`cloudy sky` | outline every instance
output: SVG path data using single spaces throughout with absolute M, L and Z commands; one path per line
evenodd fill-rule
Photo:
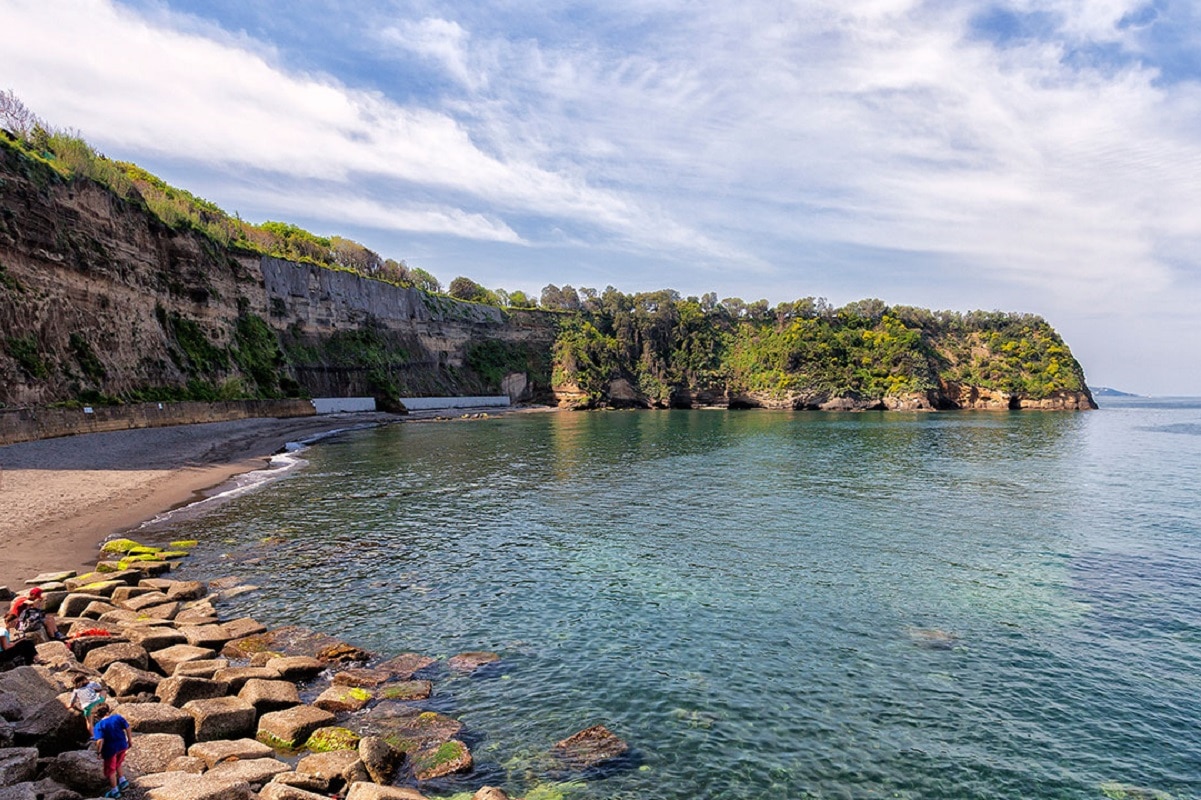
M 538 293 L 547 283 L 638 291 L 662 288 L 772 302 L 819 295 L 838 305 L 865 297 L 938 309 L 997 309 L 1040 313 L 1062 332 L 1091 382 L 1146 394 L 1201 394 L 1201 7 L 1193 0 L 741 0 L 737 3 L 678 0 L 411 2 L 107 0 L 0 0 L 0 83 L 53 125 L 77 129 L 103 153 L 136 163 L 250 221 L 286 220 L 322 234 L 341 234 L 449 280 L 463 274 L 489 287 Z

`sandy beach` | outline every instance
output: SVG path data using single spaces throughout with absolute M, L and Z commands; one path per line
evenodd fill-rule
M 21 590 L 24 580 L 46 570 L 88 570 L 96 563 L 98 543 L 114 533 L 130 529 L 164 511 L 199 499 L 237 474 L 264 467 L 271 456 L 281 451 L 287 443 L 336 429 L 398 421 L 399 417 L 381 412 L 284 419 L 265 418 L 162 428 L 150 428 L 49 439 L 0 447 L 0 586 Z

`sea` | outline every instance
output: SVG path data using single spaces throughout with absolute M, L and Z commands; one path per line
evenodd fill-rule
M 464 651 L 494 651 L 501 660 L 469 676 L 434 667 L 435 693 L 426 707 L 460 718 L 475 760 L 473 773 L 421 787 L 432 798 L 468 793 L 487 783 L 531 800 L 873 798 L 1198 798 L 1201 787 L 1201 399 L 1111 399 L 1095 412 L 832 413 L 722 410 L 515 414 L 468 421 L 406 423 L 342 433 L 282 457 L 280 468 L 198 509 L 160 519 L 144 536 L 201 541 L 179 574 L 194 578 L 236 576 L 261 588 L 229 601 L 228 612 L 325 631 L 384 656 L 414 651 L 442 659 Z M 551 768 L 545 755 L 556 741 L 600 723 L 631 746 L 623 758 L 582 774 Z

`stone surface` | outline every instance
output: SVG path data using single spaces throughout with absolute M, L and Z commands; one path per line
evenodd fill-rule
M 108 602 L 107 599 L 90 601 L 87 605 L 78 615 L 85 618 L 97 619 L 110 612 L 116 611 L 117 607 Z
M 137 611 L 138 619 L 148 619 L 171 620 L 176 619 L 179 607 L 178 603 L 172 601 L 156 605 Z
M 155 673 L 143 669 L 139 669 L 123 662 L 115 662 L 103 673 L 103 682 L 118 696 L 134 695 L 143 692 L 153 693 L 163 678 Z
M 190 645 L 180 644 L 156 651 L 151 654 L 151 659 L 159 668 L 164 675 L 174 675 L 176 668 L 179 664 L 200 660 L 212 659 L 215 655 L 212 649 L 194 647 Z
M 258 634 L 265 633 L 267 630 L 266 626 L 249 617 L 245 617 L 227 621 L 220 623 L 228 635 L 228 640 L 242 638 Z
M 481 651 L 477 652 L 467 652 L 453 656 L 447 660 L 447 666 L 456 671 L 469 673 L 477 670 L 481 667 L 499 661 L 501 657 L 497 653 Z
M 81 794 L 86 797 L 96 796 L 104 792 L 109 786 L 103 772 L 103 763 L 92 750 L 76 750 L 62 753 L 48 762 L 43 773 L 44 777 Z
M 332 679 L 332 684 L 344 686 L 363 688 L 375 688 L 393 679 L 392 673 L 386 670 L 372 669 L 348 669 L 335 674 Z
M 125 628 L 125 635 L 130 641 L 141 645 L 149 652 L 159 651 L 175 645 L 188 643 L 185 636 L 172 628 L 158 625 L 135 625 Z
M 314 776 L 332 781 L 341 779 L 348 767 L 359 760 L 358 752 L 354 750 L 337 750 L 314 754 L 303 757 L 296 765 L 296 772 Z
M 207 595 L 207 588 L 205 584 L 199 581 L 171 581 L 166 588 L 166 596 L 172 600 L 183 601 L 195 600 Z
M 155 692 L 161 701 L 181 708 L 191 701 L 223 697 L 228 693 L 229 685 L 224 682 L 204 678 L 188 676 L 175 676 L 162 679 Z
M 229 668 L 229 660 L 222 658 L 208 658 L 188 661 L 178 664 L 174 669 L 173 676 L 184 676 L 201 677 L 215 679 L 218 673 Z
M 67 644 L 61 641 L 51 641 L 36 645 L 37 661 L 46 666 L 56 671 L 78 667 L 77 660 Z
M 36 777 L 39 753 L 35 747 L 23 748 L 12 748 L 0 749 L 0 785 L 7 786 L 27 781 L 31 781 Z
M 426 781 L 452 774 L 470 771 L 473 767 L 473 760 L 469 749 L 464 743 L 456 739 L 420 749 L 412 755 L 412 771 L 418 781 Z
M 107 603 L 107 598 L 100 595 L 87 593 L 69 593 L 62 602 L 57 613 L 61 617 L 77 617 L 82 616 L 85 609 L 93 602 Z
M 36 747 L 42 756 L 51 756 L 72 748 L 87 735 L 82 717 L 70 712 L 58 697 L 65 688 L 56 681 L 55 674 L 38 665 L 19 667 L 0 673 L 0 694 L 5 694 L 20 705 L 19 717 L 11 725 L 11 743 L 18 748 Z
M 240 692 L 246 682 L 252 679 L 269 680 L 276 680 L 280 679 L 279 673 L 265 667 L 228 667 L 217 671 L 214 675 L 214 679 L 229 683 L 231 692 Z
M 22 782 L 8 787 L 0 788 L 0 800 L 40 800 L 35 784 L 31 782 Z
M 358 717 L 354 723 L 363 735 L 378 735 L 393 746 L 403 751 L 409 752 L 453 739 L 462 731 L 462 723 L 448 716 L 432 711 L 423 711 L 401 703 L 385 701 L 379 703 Z
M 331 780 L 300 772 L 278 774 L 271 783 L 286 785 L 321 794 L 328 796 L 331 790 Z
M 268 746 L 249 738 L 241 738 L 232 740 L 221 740 L 198 742 L 188 749 L 188 755 L 202 760 L 208 769 L 220 763 L 229 760 L 256 759 L 272 757 L 275 752 Z
M 373 736 L 368 736 L 361 739 L 358 746 L 358 753 L 373 782 L 385 785 L 391 784 L 404 758 L 404 754 L 390 745 L 381 738 Z
M 124 643 L 128 641 L 122 636 L 113 635 L 110 631 L 110 635 L 90 635 L 74 638 L 68 643 L 72 652 L 81 663 L 86 659 L 87 654 L 96 649 L 117 643 Z
M 349 787 L 345 800 L 428 800 L 426 796 L 414 789 L 398 787 L 386 787 L 366 782 L 356 782 Z
M 193 738 L 194 722 L 192 715 L 181 709 L 162 703 L 123 703 L 113 710 L 128 721 L 134 733 L 164 733 L 177 735 L 189 741 Z
M 186 638 L 188 643 L 194 646 L 211 648 L 215 650 L 223 647 L 231 638 L 223 626 L 214 624 L 205 624 L 201 625 L 181 625 L 178 630 Z
M 174 771 L 185 772 L 193 774 L 201 774 L 208 768 L 203 760 L 192 756 L 181 756 L 174 759 L 167 767 L 167 771 Z
M 256 713 L 254 707 L 237 697 L 218 697 L 210 699 L 193 700 L 183 705 L 183 710 L 191 714 L 195 721 L 195 741 L 240 738 L 254 732 Z
M 164 593 L 163 592 L 151 592 L 147 592 L 135 597 L 131 597 L 121 602 L 120 607 L 132 611 L 139 612 L 157 605 L 167 604 L 173 600 Z
M 297 626 L 287 626 L 282 628 L 234 640 L 225 646 L 222 654 L 232 658 L 249 658 L 255 653 L 266 651 L 319 658 L 325 661 L 367 661 L 370 657 L 369 653 L 328 635 Z
M 149 661 L 146 649 L 140 645 L 127 642 L 107 645 L 91 651 L 87 654 L 83 661 L 85 667 L 99 671 L 103 671 L 113 664 L 119 662 L 128 664 L 137 669 L 146 669 Z
M 597 725 L 581 731 L 555 744 L 553 753 L 570 768 L 580 770 L 596 766 L 606 761 L 624 755 L 629 748 L 627 743 L 615 735 L 602 725 Z
M 416 653 L 405 653 L 376 665 L 374 669 L 390 672 L 396 680 L 409 681 L 415 673 L 437 663 L 436 659 Z
M 121 586 L 114 590 L 111 596 L 112 603 L 120 604 L 134 598 L 154 591 L 150 588 L 138 586 Z
M 314 657 L 302 656 L 271 657 L 265 664 L 266 668 L 273 670 L 283 679 L 291 681 L 305 681 L 317 676 L 326 668 L 326 664 Z
M 316 729 L 332 725 L 335 720 L 334 714 L 310 705 L 301 705 L 290 709 L 264 714 L 259 721 L 257 738 L 267 744 L 293 749 L 304 743 Z
M 473 795 L 472 800 L 511 800 L 510 796 L 498 787 L 484 786 Z
M 333 712 L 351 712 L 361 710 L 371 701 L 372 695 L 370 691 L 355 687 L 333 685 L 324 690 L 313 702 L 314 706 Z
M 251 800 L 253 793 L 249 783 L 242 781 L 232 782 L 204 775 L 196 775 L 184 773 L 175 773 L 178 777 L 172 779 L 157 788 L 153 788 L 146 792 L 146 800 Z M 135 786 L 139 786 L 141 781 L 135 781 Z M 166 775 L 173 773 L 162 773 Z
M 353 731 L 345 727 L 331 726 L 320 728 L 313 732 L 304 745 L 306 749 L 312 752 L 327 752 L 335 750 L 356 750 L 361 737 Z
M 428 699 L 432 693 L 432 682 L 427 680 L 409 680 L 386 685 L 378 690 L 377 697 L 382 700 L 411 701 Z
M 262 788 L 259 793 L 260 800 L 327 800 L 328 796 L 283 783 L 278 783 L 273 781 Z
M 285 772 L 291 771 L 291 766 L 272 757 L 265 758 L 232 760 L 220 763 L 210 768 L 207 774 L 210 778 L 217 779 L 243 780 L 254 785 L 266 783 L 276 775 Z
M 176 759 L 186 754 L 186 743 L 181 735 L 161 733 L 143 733 L 133 735 L 130 749 L 125 762 L 126 768 L 140 775 L 167 771 Z
M 301 700 L 296 685 L 290 682 L 281 680 L 266 680 L 255 678 L 247 681 L 238 693 L 239 697 L 254 706 L 259 715 L 289 708 L 300 704 Z

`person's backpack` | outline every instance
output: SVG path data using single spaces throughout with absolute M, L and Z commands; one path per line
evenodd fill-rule
M 45 612 L 30 603 L 24 603 L 18 613 L 17 622 L 17 632 L 21 635 L 27 635 L 41 630 L 44 626 Z

